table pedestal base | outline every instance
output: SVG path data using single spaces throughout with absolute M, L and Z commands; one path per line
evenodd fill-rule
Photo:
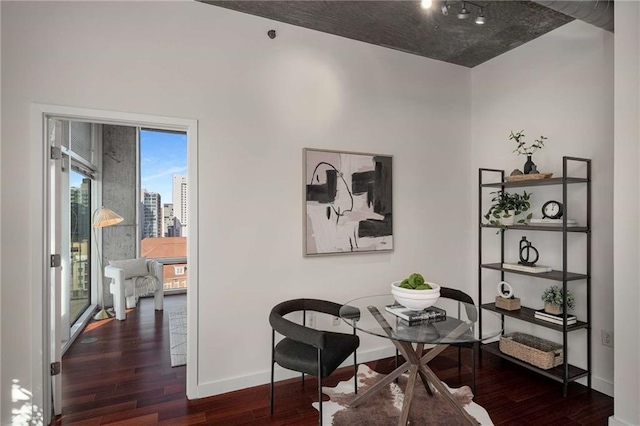
M 391 339 L 393 343 L 404 357 L 406 361 L 392 372 L 384 377 L 364 393 L 355 398 L 349 405 L 354 408 L 368 399 L 408 370 L 409 375 L 404 397 L 403 405 L 398 425 L 405 426 L 408 420 L 416 382 L 419 375 L 429 395 L 433 396 L 430 385 L 434 387 L 452 406 L 458 414 L 460 419 L 464 419 L 467 424 L 475 426 L 479 424 L 458 402 L 426 364 L 450 345 L 441 344 L 430 350 L 426 355 L 422 356 L 424 345 L 419 343 L 414 350 L 411 343 L 399 341 Z M 450 334 L 450 338 L 455 338 L 470 328 L 469 324 L 463 323 Z

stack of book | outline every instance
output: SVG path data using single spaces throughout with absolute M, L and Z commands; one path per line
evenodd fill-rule
M 563 314 L 551 314 L 544 311 L 544 309 L 539 309 L 541 310 L 536 310 L 534 315 L 536 319 L 545 321 L 560 325 L 564 324 L 564 318 Z M 572 325 L 577 323 L 577 317 L 573 315 L 567 315 L 567 325 Z
M 421 311 L 416 311 L 410 310 L 402 305 L 395 303 L 397 304 L 387 305 L 385 309 L 396 316 L 406 324 L 411 325 L 427 322 L 434 322 L 446 320 L 446 311 L 440 308 L 434 307 L 428 307 Z

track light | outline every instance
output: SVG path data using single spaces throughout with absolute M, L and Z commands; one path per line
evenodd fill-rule
M 429 9 L 432 5 L 432 0 L 421 0 L 421 7 L 424 9 Z
M 441 5 L 441 11 L 443 15 L 447 16 L 448 14 L 448 5 L 446 1 Z
M 466 9 L 465 4 L 465 2 L 462 2 L 462 8 L 458 14 L 457 17 L 460 19 L 466 19 L 470 16 L 470 12 Z
M 463 20 L 468 19 L 471 15 L 470 11 L 467 9 L 467 5 L 473 6 L 479 10 L 479 14 L 475 19 L 475 23 L 479 25 L 485 24 L 487 20 L 484 14 L 484 7 L 470 1 L 461 1 L 461 8 L 457 14 L 457 18 Z M 440 7 L 442 14 L 446 16 L 449 14 L 449 10 L 451 6 L 450 3 L 455 2 L 454 0 L 444 0 Z M 425 0 L 421 0 L 424 2 Z

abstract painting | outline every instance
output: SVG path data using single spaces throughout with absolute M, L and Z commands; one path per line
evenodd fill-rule
M 304 217 L 305 255 L 315 255 L 344 253 L 393 251 L 392 202 L 392 156 L 382 155 L 310 149 L 304 149 L 305 207 Z

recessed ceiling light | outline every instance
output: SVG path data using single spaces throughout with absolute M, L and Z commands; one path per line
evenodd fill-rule
M 421 0 L 421 7 L 424 9 L 429 9 L 432 5 L 432 0 Z

